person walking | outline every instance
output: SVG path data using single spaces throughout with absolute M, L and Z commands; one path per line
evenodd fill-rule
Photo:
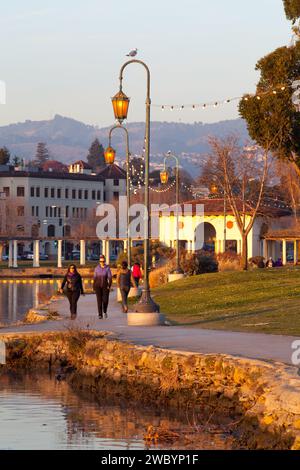
M 111 287 L 112 281 L 112 274 L 109 266 L 105 262 L 105 255 L 100 255 L 99 263 L 94 272 L 94 281 L 93 288 L 96 294 L 97 300 L 98 310 L 98 314 L 99 318 L 107 318 L 107 311 L 109 300 L 109 292 Z
M 140 280 L 142 276 L 141 267 L 140 269 L 140 264 L 139 262 L 135 262 L 132 269 L 132 272 L 136 287 L 140 286 L 139 285 Z
M 65 293 L 69 301 L 70 307 L 71 319 L 75 319 L 77 315 L 77 305 L 80 295 L 84 295 L 84 293 L 81 274 L 80 276 L 75 265 L 71 264 L 69 267 L 67 272 L 62 282 L 60 290 L 61 293 Z M 66 285 L 66 289 L 64 289 Z
M 131 286 L 135 286 L 135 281 L 132 273 L 130 269 L 128 269 L 128 263 L 127 261 L 123 261 L 121 265 L 121 268 L 117 276 L 117 285 L 120 290 L 121 295 L 122 299 L 122 309 L 124 313 L 128 313 L 128 306 L 127 302 L 128 296 Z

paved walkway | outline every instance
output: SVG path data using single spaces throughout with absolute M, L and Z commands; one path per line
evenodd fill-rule
M 269 361 L 278 361 L 291 365 L 291 356 L 293 351 L 291 345 L 294 340 L 299 338 L 288 336 L 270 335 L 255 333 L 243 333 L 175 326 L 143 327 L 128 327 L 125 314 L 121 312 L 120 305 L 116 302 L 114 291 L 111 296 L 108 314 L 109 319 L 99 320 L 97 316 L 96 301 L 95 295 L 89 295 L 80 298 L 78 312 L 78 319 L 70 322 L 68 304 L 66 299 L 59 300 L 53 304 L 53 309 L 57 310 L 64 319 L 60 321 L 54 321 L 31 325 L 25 325 L 0 329 L 0 335 L 8 333 L 19 332 L 62 331 L 72 324 L 85 328 L 113 332 L 121 340 L 141 345 L 149 345 L 176 350 L 204 353 L 222 353 L 240 357 L 244 357 Z

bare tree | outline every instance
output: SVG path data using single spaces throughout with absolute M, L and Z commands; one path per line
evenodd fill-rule
M 215 163 L 212 169 L 212 177 L 218 188 L 221 188 L 223 195 L 227 200 L 235 217 L 242 239 L 242 266 L 244 270 L 248 270 L 248 236 L 253 226 L 261 205 L 267 180 L 269 166 L 268 151 L 260 149 L 256 147 L 249 149 L 242 148 L 238 145 L 236 137 L 231 136 L 224 139 L 220 139 L 213 137 L 209 139 L 211 149 L 210 160 Z

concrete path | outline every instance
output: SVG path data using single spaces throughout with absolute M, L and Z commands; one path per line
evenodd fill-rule
M 53 304 L 53 309 L 57 310 L 63 318 L 63 320 L 31 325 L 25 325 L 0 329 L 0 335 L 9 333 L 22 332 L 63 331 L 71 325 L 76 325 L 80 327 L 112 332 L 121 340 L 141 345 L 153 345 L 158 347 L 183 351 L 206 353 L 219 353 L 269 361 L 276 361 L 291 364 L 292 349 L 291 345 L 297 338 L 289 336 L 270 335 L 255 333 L 243 333 L 174 326 L 144 327 L 128 327 L 125 314 L 121 312 L 120 306 L 116 301 L 116 292 L 112 292 L 111 296 L 108 314 L 108 319 L 99 320 L 97 315 L 96 300 L 95 295 L 88 295 L 79 299 L 78 319 L 74 321 L 69 320 L 69 314 L 68 303 L 66 299 L 59 300 Z

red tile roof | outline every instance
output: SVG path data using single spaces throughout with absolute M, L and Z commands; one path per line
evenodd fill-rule
M 184 204 L 190 204 L 194 207 L 198 204 L 204 204 L 204 211 L 206 215 L 224 215 L 224 198 L 203 198 L 201 199 L 196 199 L 184 202 Z M 291 215 L 291 211 L 289 208 L 277 207 L 273 204 L 266 203 L 262 203 L 257 214 L 272 217 L 282 217 Z M 236 205 L 239 211 L 242 212 L 243 208 L 242 199 L 235 199 Z M 233 212 L 230 206 L 228 201 L 226 201 L 226 214 L 230 214 L 233 215 Z M 250 215 L 254 212 L 250 205 L 247 205 L 246 209 L 246 213 Z

